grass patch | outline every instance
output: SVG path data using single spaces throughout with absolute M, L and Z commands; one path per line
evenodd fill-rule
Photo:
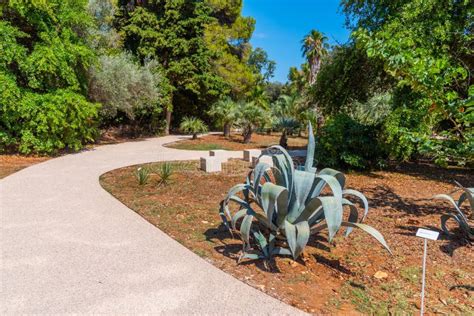
M 400 273 L 401 277 L 407 281 L 408 281 L 413 284 L 417 284 L 420 282 L 422 270 L 420 267 L 413 266 L 410 266 L 400 269 Z
M 218 144 L 208 143 L 197 143 L 193 144 L 192 142 L 181 142 L 183 143 L 178 142 L 172 146 L 172 148 L 186 150 L 208 151 L 211 150 L 230 150 L 230 149 L 224 146 Z

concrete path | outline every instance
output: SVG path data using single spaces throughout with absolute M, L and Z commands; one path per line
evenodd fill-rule
M 122 204 L 102 189 L 98 181 L 100 175 L 112 169 L 152 161 L 197 159 L 204 153 L 178 150 L 162 147 L 164 143 L 178 140 L 177 135 L 141 141 L 97 147 L 93 150 L 64 156 L 27 168 L 0 181 L 1 239 L 1 272 L 0 313 L 20 314 L 89 313 L 127 314 L 146 313 L 187 314 L 299 314 L 299 311 L 248 286 L 216 268 L 185 248 Z

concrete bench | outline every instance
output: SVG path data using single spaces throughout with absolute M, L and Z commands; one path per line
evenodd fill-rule
M 250 149 L 248 150 L 244 150 L 244 160 L 250 162 L 252 162 L 252 157 L 256 157 L 260 156 L 260 155 L 262 151 L 257 149 Z
M 201 157 L 200 160 L 200 169 L 208 173 L 217 172 L 221 172 L 222 162 L 219 158 L 215 157 Z

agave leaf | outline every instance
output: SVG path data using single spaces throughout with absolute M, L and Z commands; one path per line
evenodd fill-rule
M 262 258 L 262 256 L 258 254 L 252 253 L 246 253 L 244 252 L 239 258 L 237 263 L 239 264 L 243 259 L 257 260 Z
M 250 230 L 252 223 L 253 219 L 253 215 L 245 215 L 244 219 L 242 221 L 240 229 L 240 233 L 243 241 L 244 241 L 243 250 L 245 253 L 250 247 Z
M 308 127 L 308 138 L 307 153 L 304 170 L 310 172 L 314 172 L 316 171 L 314 167 L 313 166 L 314 162 L 315 146 L 315 140 L 314 136 L 311 122 L 309 122 Z
M 330 243 L 341 226 L 342 221 L 342 217 L 343 213 L 342 206 L 335 197 L 331 196 L 318 197 L 322 204 L 322 208 L 324 212 L 324 216 L 328 227 L 328 238 Z
M 263 253 L 265 257 L 268 257 L 268 244 L 267 240 L 263 234 L 259 231 L 258 232 L 254 232 L 254 236 L 258 243 L 259 247 Z
M 284 228 L 285 226 L 285 233 L 293 258 L 296 259 L 301 254 L 309 239 L 310 229 L 307 221 L 300 222 L 295 225 L 285 220 Z
M 380 232 L 379 232 L 374 228 L 370 226 L 365 224 L 359 223 L 341 222 L 341 226 L 356 228 L 360 228 L 361 229 L 372 236 L 373 237 L 387 249 L 390 254 L 393 254 L 390 249 L 388 245 Z M 311 228 L 311 234 L 319 233 L 321 231 L 327 228 L 327 224 L 322 224 L 318 226 Z
M 285 236 L 286 236 L 288 245 L 291 251 L 292 256 L 296 259 L 295 254 L 297 246 L 297 240 L 296 235 L 297 233 L 295 225 L 294 225 L 287 221 L 284 222 Z
M 304 208 L 304 204 L 306 200 L 307 200 L 312 188 L 312 184 L 314 183 L 315 179 L 315 174 L 310 172 L 295 170 L 294 187 L 295 193 L 295 197 L 296 201 L 294 201 L 294 206 L 292 210 L 289 211 L 293 212 L 298 211 L 301 207 Z M 300 212 L 303 210 L 301 208 Z
M 438 194 L 440 195 L 436 195 L 432 198 L 439 199 L 444 199 L 450 202 L 455 208 L 457 212 L 457 214 L 461 216 L 466 222 L 468 221 L 466 217 L 461 210 L 458 205 L 451 196 L 444 194 Z
M 286 188 L 281 186 L 276 185 L 270 182 L 268 182 L 263 185 L 262 190 L 262 207 L 265 213 L 268 220 L 273 222 L 274 212 L 276 207 L 277 215 L 277 225 L 278 227 L 280 222 L 284 219 L 287 213 L 288 196 L 288 192 Z
M 285 255 L 292 256 L 292 254 L 290 250 L 286 248 L 279 247 L 275 247 L 271 253 L 273 255 Z
M 300 213 L 296 219 L 292 220 L 293 218 L 289 216 L 288 219 L 291 222 L 298 222 L 306 220 L 309 221 L 310 218 L 313 218 L 314 213 L 319 210 L 321 210 L 320 214 L 322 215 L 323 214 L 322 209 L 322 204 L 318 197 L 316 197 L 309 201 L 306 205 L 302 212 Z
M 266 171 L 271 169 L 270 165 L 267 165 L 269 164 L 263 162 L 259 162 L 254 169 L 254 174 L 253 172 L 254 177 L 253 182 L 253 189 L 257 196 L 259 201 L 258 201 L 261 205 L 260 195 L 258 194 L 259 192 L 259 188 L 261 184 L 261 179 L 264 175 Z
M 358 191 L 350 189 L 346 189 L 342 191 L 342 195 L 344 196 L 346 195 L 350 195 L 358 197 L 363 203 L 364 207 L 364 214 L 360 222 L 364 222 L 363 221 L 366 217 L 368 213 L 368 202 L 366 198 L 363 194 Z
M 343 205 L 349 206 L 350 210 L 349 219 L 348 217 L 348 222 L 355 223 L 357 222 L 358 218 L 358 211 L 354 204 L 346 199 L 343 199 Z M 354 227 L 347 227 L 345 235 L 347 237 L 351 232 L 353 228 Z
M 231 221 L 232 229 L 237 230 L 236 228 L 236 224 L 239 219 L 243 217 L 247 214 L 247 209 L 242 209 L 240 210 L 234 214 Z

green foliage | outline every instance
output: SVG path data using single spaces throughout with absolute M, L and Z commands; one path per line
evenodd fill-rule
M 258 106 L 252 102 L 240 102 L 238 112 L 239 113 L 238 120 L 238 125 L 242 128 L 244 139 L 244 143 L 248 143 L 251 141 L 251 137 L 256 128 L 264 126 L 268 120 L 268 113 L 262 108 Z
M 93 140 L 96 134 L 94 121 L 97 117 L 98 106 L 87 101 L 83 96 L 86 86 L 85 72 L 94 60 L 94 51 L 88 47 L 85 38 L 88 29 L 92 24 L 92 20 L 85 10 L 86 2 L 69 0 L 63 1 L 53 0 L 49 1 L 3 1 L 0 5 L 0 49 L 2 53 L 0 57 L 0 146 L 2 150 L 18 150 L 22 153 L 53 153 L 60 149 L 66 148 L 74 150 L 80 149 L 85 142 Z
M 148 182 L 150 175 L 150 170 L 146 167 L 140 167 L 136 169 L 134 174 L 136 179 L 139 185 L 144 185 Z
M 98 105 L 89 102 L 81 95 L 69 90 L 60 89 L 49 93 L 41 94 L 29 92 L 24 93 L 18 103 L 4 105 L 0 110 L 1 114 L 0 124 L 6 127 L 6 131 L 11 143 L 18 147 L 20 152 L 26 154 L 33 152 L 49 154 L 54 153 L 59 149 L 80 150 L 85 142 L 93 141 L 96 136 L 95 120 L 97 116 Z M 3 145 L 3 150 L 7 146 Z
M 268 82 L 268 80 L 272 78 L 276 67 L 275 61 L 269 60 L 267 52 L 261 48 L 257 48 L 251 51 L 248 61 L 248 63 L 252 68 L 255 73 L 261 75 L 264 82 Z
M 238 106 L 231 98 L 227 97 L 226 99 L 221 99 L 212 105 L 210 111 L 209 109 L 208 114 L 216 120 L 218 124 L 222 126 L 224 130 L 224 136 L 229 138 L 231 128 L 238 116 L 237 110 Z
M 100 55 L 98 65 L 91 68 L 90 73 L 89 91 L 88 93 L 91 100 L 102 103 L 101 115 L 105 121 L 109 121 L 113 120 L 117 117 L 118 111 L 124 113 L 130 120 L 134 120 L 137 113 L 141 110 L 158 114 L 161 110 L 159 104 L 161 97 L 159 87 L 161 79 L 158 73 L 154 62 L 148 62 L 141 66 L 133 60 L 133 57 L 127 53 L 122 53 L 115 56 Z
M 322 62 L 321 69 L 318 75 L 316 84 L 311 91 L 311 97 L 316 100 L 322 112 L 328 115 L 333 115 L 352 107 L 355 104 L 364 104 L 372 97 L 377 94 L 381 94 L 391 86 L 393 79 L 384 71 L 382 61 L 375 59 L 369 59 L 365 51 L 357 46 L 355 42 L 348 43 L 350 44 L 335 47 L 330 53 Z
M 457 202 L 450 196 L 445 194 L 442 194 L 434 196 L 435 199 L 443 199 L 449 201 L 455 208 L 456 212 L 452 212 L 445 214 L 441 216 L 441 226 L 444 232 L 449 236 L 449 231 L 446 225 L 448 220 L 453 219 L 458 225 L 460 229 L 466 236 L 470 240 L 474 240 L 474 226 L 471 224 L 474 219 L 474 188 L 467 188 L 456 182 L 456 183 L 463 192 L 460 196 Z M 469 204 L 470 210 L 470 216 L 464 214 L 461 207 L 466 200 Z
M 294 259 L 298 258 L 307 244 L 311 234 L 317 234 L 327 228 L 330 242 L 342 226 L 348 227 L 346 235 L 350 233 L 353 228 L 360 228 L 371 235 L 390 251 L 382 235 L 372 227 L 361 223 L 368 213 L 368 206 L 366 198 L 356 190 L 344 189 L 345 179 L 344 174 L 332 169 L 324 169 L 319 172 L 313 167 L 313 160 L 315 145 L 310 125 L 309 134 L 308 154 L 304 168 L 295 169 L 291 158 L 286 150 L 280 146 L 271 146 L 263 155 L 271 156 L 273 161 L 273 167 L 263 162 L 259 162 L 247 178 L 244 184 L 239 184 L 230 189 L 226 197 L 221 203 L 220 215 L 225 225 L 233 230 L 238 231 L 243 241 L 243 252 L 240 259 L 249 259 L 270 258 L 275 255 L 291 255 Z M 364 205 L 364 213 L 359 221 L 359 213 L 354 204 L 347 199 L 351 196 L 360 199 Z M 238 206 L 236 214 L 232 215 L 229 206 L 231 202 Z M 349 212 L 348 221 L 343 221 L 344 206 L 348 208 Z M 321 193 L 327 186 L 332 194 L 322 196 Z M 255 242 L 258 248 L 252 248 L 251 241 Z
M 173 175 L 174 171 L 172 163 L 168 162 L 166 162 L 162 164 L 161 163 L 160 167 L 158 171 L 160 178 L 160 183 L 164 184 L 164 185 L 168 184 L 171 179 L 172 175 Z
M 363 169 L 383 166 L 384 156 L 383 148 L 378 141 L 378 130 L 372 126 L 364 125 L 356 121 L 345 114 L 339 114 L 328 120 L 322 130 L 318 140 L 317 161 L 320 166 L 330 167 L 341 166 L 347 168 Z
M 184 133 L 193 135 L 193 139 L 197 139 L 197 135 L 200 133 L 204 133 L 208 131 L 208 129 L 205 123 L 200 119 L 193 117 L 184 117 L 180 125 L 180 130 Z
M 435 0 L 423 1 L 400 1 L 385 8 L 386 1 L 347 1 L 346 11 L 356 15 L 361 15 L 360 27 L 352 34 L 370 57 L 383 61 L 385 70 L 396 80 L 399 87 L 410 87 L 430 109 L 426 114 L 430 117 L 430 133 L 423 135 L 425 139 L 425 153 L 441 164 L 455 163 L 466 164 L 466 159 L 462 159 L 467 153 L 472 162 L 473 155 L 470 151 L 474 146 L 472 141 L 473 127 L 472 79 L 470 75 L 473 69 L 472 60 L 473 56 L 472 45 L 473 38 L 472 27 L 472 14 L 474 7 L 473 1 L 462 1 L 444 2 Z M 373 9 L 373 17 L 370 13 L 369 7 Z M 426 107 L 422 107 L 421 112 L 426 111 Z

